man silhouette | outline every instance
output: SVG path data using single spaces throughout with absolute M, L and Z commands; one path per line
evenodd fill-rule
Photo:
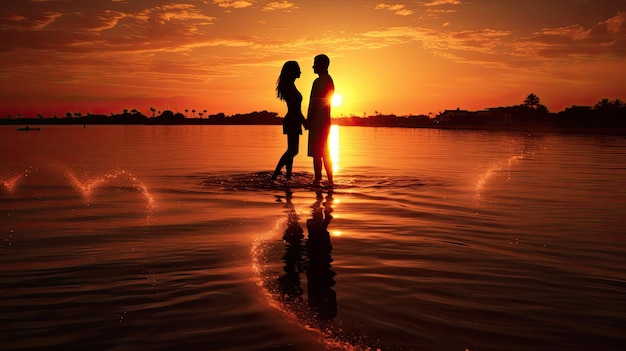
M 306 124 L 309 130 L 308 149 L 308 156 L 312 157 L 315 177 L 314 184 L 319 185 L 322 178 L 322 164 L 324 167 L 328 180 L 328 185 L 333 186 L 332 163 L 328 146 L 328 139 L 331 123 L 330 111 L 331 101 L 334 91 L 334 83 L 328 71 L 330 61 L 327 55 L 321 54 L 314 58 L 313 70 L 318 76 L 313 83 L 310 98 Z

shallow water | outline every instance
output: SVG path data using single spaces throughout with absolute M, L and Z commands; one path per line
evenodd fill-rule
M 337 186 L 333 189 L 310 187 L 312 175 L 303 137 L 292 182 L 272 184 L 266 179 L 286 146 L 278 126 L 55 126 L 25 133 L 1 126 L 0 191 L 0 349 L 193 350 L 626 350 L 626 273 L 624 267 L 626 228 L 626 138 L 610 137 L 414 129 L 339 127 L 333 139 Z

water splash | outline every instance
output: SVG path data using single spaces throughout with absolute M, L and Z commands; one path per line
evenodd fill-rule
M 133 187 L 142 193 L 147 205 L 148 209 L 153 209 L 155 205 L 155 201 L 153 196 L 145 184 L 130 172 L 119 168 L 118 170 L 96 177 L 84 180 L 79 180 L 75 174 L 69 171 L 66 174 L 73 188 L 77 190 L 87 202 L 89 202 L 95 190 L 114 181 L 118 181 L 121 179 L 125 179 L 130 181 Z
M 507 169 L 507 180 L 510 180 L 511 176 L 510 172 L 512 167 L 516 164 L 523 159 L 523 155 L 515 155 L 503 160 L 498 162 L 490 166 L 483 174 L 479 176 L 475 188 L 475 196 L 477 200 L 480 200 L 485 189 L 488 183 L 494 175 L 503 170 Z
M 5 190 L 9 193 L 13 193 L 14 190 L 18 182 L 22 177 L 22 174 L 6 179 L 1 179 L 0 182 Z
M 31 168 L 29 168 L 23 171 L 23 172 L 13 176 L 9 176 L 8 178 L 4 178 L 0 179 L 0 183 L 2 186 L 2 188 L 6 190 L 6 192 L 10 193 L 10 194 L 14 192 L 18 184 L 24 177 L 28 177 L 32 172 Z

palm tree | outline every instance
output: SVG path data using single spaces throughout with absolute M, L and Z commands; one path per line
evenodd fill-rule
M 599 110 L 618 110 L 626 106 L 626 105 L 622 100 L 618 99 L 616 99 L 612 101 L 606 98 L 605 98 L 601 100 L 594 106 L 594 109 Z
M 185 117 L 186 119 L 189 110 L 187 109 L 183 110 L 185 111 Z
M 195 114 L 196 110 L 194 109 L 192 109 L 193 116 L 195 119 Z
M 609 99 L 605 98 L 601 100 L 593 107 L 596 109 L 608 109 L 611 105 L 611 103 Z
M 538 96 L 537 96 L 533 93 L 532 93 L 528 95 L 524 101 L 524 104 L 529 107 L 532 108 L 538 108 L 536 107 L 540 104 L 540 100 Z
M 154 107 L 150 107 L 150 111 L 152 112 L 152 117 L 156 117 L 155 116 L 156 109 Z

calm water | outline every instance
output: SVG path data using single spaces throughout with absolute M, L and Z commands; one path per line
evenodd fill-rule
M 333 191 L 310 188 L 312 176 L 304 138 L 294 167 L 295 179 L 289 184 L 270 184 L 266 179 L 287 144 L 278 126 L 44 126 L 41 131 L 19 132 L 13 127 L 0 127 L 0 350 L 443 350 L 626 350 L 626 269 L 626 138 L 466 131 L 340 127 L 333 137 L 337 186 Z

